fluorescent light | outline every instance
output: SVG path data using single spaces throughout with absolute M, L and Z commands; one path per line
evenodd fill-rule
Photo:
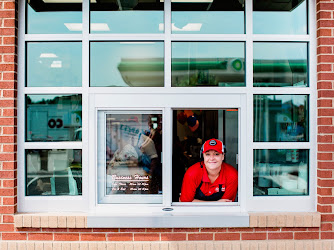
M 171 2 L 184 3 L 211 3 L 214 1 L 212 0 L 171 0 Z M 160 2 L 164 2 L 164 0 L 160 0 Z
M 110 29 L 107 23 L 91 23 L 91 31 L 110 31 Z
M 51 65 L 51 68 L 62 68 L 62 61 L 53 61 Z
M 40 58 L 57 58 L 58 56 L 56 54 L 52 53 L 41 53 L 40 56 Z
M 82 31 L 82 23 L 64 23 L 64 24 L 67 28 L 68 30 L 73 31 Z
M 134 44 L 155 44 L 155 42 L 120 42 L 120 44 L 131 44 L 129 45 Z
M 110 31 L 109 27 L 107 23 L 91 23 L 90 28 L 91 26 L 91 31 Z M 68 30 L 73 31 L 82 31 L 82 23 L 64 23 Z
M 202 27 L 202 23 L 189 23 L 184 26 L 181 28 L 176 27 L 174 22 L 173 24 L 172 22 L 172 31 L 200 31 L 201 27 Z M 162 31 L 164 30 L 164 25 L 165 24 L 161 23 L 159 25 L 159 30 Z

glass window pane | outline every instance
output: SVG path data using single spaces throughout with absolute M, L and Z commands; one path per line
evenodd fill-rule
M 81 1 L 61 0 L 50 1 L 48 0 L 29 0 L 27 3 L 27 12 L 26 16 L 27 20 L 27 34 L 55 34 L 78 33 L 82 33 L 82 5 Z
M 26 95 L 26 141 L 81 141 L 82 129 L 82 100 L 81 95 Z
M 245 54 L 244 43 L 240 42 L 172 42 L 172 87 L 190 87 L 199 86 L 206 87 L 210 86 L 229 87 L 234 87 L 245 86 L 245 67 L 244 62 Z
M 298 35 L 307 34 L 307 0 L 285 1 L 275 1 L 257 0 L 253 0 L 253 30 L 254 34 L 296 34 Z
M 172 1 L 171 5 L 172 11 L 172 33 L 179 34 L 244 34 L 244 1 L 233 0 L 225 1 L 218 0 L 190 1 L 186 0 L 176 1 Z
M 270 196 L 309 195 L 309 150 L 295 149 L 283 149 L 275 150 L 262 149 L 254 151 L 253 196 Z
M 308 95 L 254 95 L 254 142 L 288 142 L 309 141 L 309 124 Z
M 108 203 L 109 198 L 115 202 L 119 196 L 124 198 L 123 202 L 128 203 L 156 203 L 147 201 L 153 196 L 161 197 L 162 191 L 162 115 L 160 111 L 136 111 L 130 112 L 116 111 L 114 112 L 107 112 L 104 119 L 105 123 L 104 126 L 105 136 L 98 137 L 103 141 L 105 150 L 103 156 L 100 152 L 98 159 L 99 177 L 100 203 Z
M 62 149 L 32 149 L 26 150 L 26 196 L 47 195 L 82 195 L 82 150 Z
M 125 86 L 132 87 L 164 87 L 164 46 L 163 42 L 91 42 L 90 59 L 90 86 L 95 87 L 105 86 L 110 87 L 121 87 Z
M 238 113 L 238 109 L 221 109 L 217 110 L 173 110 L 173 139 L 172 174 L 173 172 L 172 181 L 173 184 L 172 195 L 173 202 L 178 202 L 180 197 L 183 180 L 185 173 L 190 167 L 198 162 L 203 161 L 203 159 L 200 153 L 203 143 L 207 140 L 214 138 L 221 140 L 225 147 L 224 162 L 230 165 L 235 169 L 238 170 L 238 164 L 237 160 L 238 154 Z M 226 195 L 230 192 L 230 188 L 226 186 Z M 236 197 L 236 202 L 238 197 Z
M 80 87 L 82 84 L 82 47 L 80 42 L 29 42 L 27 45 L 27 87 Z
M 304 87 L 308 86 L 308 78 L 307 43 L 254 43 L 253 79 L 254 87 Z
M 164 30 L 164 1 L 146 0 L 134 0 L 130 1 L 126 0 L 114 0 L 98 1 L 90 0 L 90 21 L 91 19 L 90 30 L 91 33 L 162 33 Z

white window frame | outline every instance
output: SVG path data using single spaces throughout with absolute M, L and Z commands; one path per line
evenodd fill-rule
M 171 0 L 165 0 L 164 5 L 165 34 L 89 34 L 89 0 L 84 0 L 82 10 L 83 34 L 25 34 L 25 0 L 19 0 L 18 75 L 18 212 L 52 212 L 77 211 L 99 213 L 109 213 L 113 211 L 133 211 L 138 212 L 146 210 L 160 212 L 162 208 L 173 206 L 174 212 L 202 214 L 203 210 L 221 213 L 240 213 L 252 211 L 268 211 L 311 212 L 316 211 L 317 140 L 316 87 L 317 83 L 316 72 L 316 32 L 315 1 L 308 0 L 308 35 L 252 35 L 252 2 L 247 0 L 245 7 L 246 34 L 171 34 Z M 237 206 L 225 204 L 221 206 L 205 204 L 189 206 L 184 206 L 173 203 L 170 194 L 165 197 L 161 206 L 140 204 L 131 206 L 119 204 L 97 204 L 96 199 L 96 133 L 97 109 L 112 109 L 123 110 L 137 108 L 149 109 L 153 107 L 163 110 L 163 118 L 164 136 L 163 143 L 165 171 L 163 175 L 163 189 L 166 194 L 171 185 L 172 119 L 172 108 L 222 108 L 230 106 L 222 102 L 212 103 L 211 100 L 217 100 L 219 96 L 228 98 L 237 96 L 242 100 L 238 106 L 240 122 L 239 135 L 240 158 L 239 173 L 239 202 Z M 153 88 L 89 87 L 89 43 L 96 41 L 163 41 L 165 50 L 164 66 L 165 88 Z M 246 82 L 246 87 L 198 88 L 172 88 L 171 83 L 171 45 L 172 41 L 218 41 L 245 42 Z M 26 94 L 82 94 L 82 142 L 25 142 L 25 98 Z M 25 149 L 82 149 L 83 183 L 89 183 L 82 186 L 82 196 L 59 196 L 47 197 L 33 196 L 29 197 L 25 196 Z M 309 95 L 309 142 L 287 143 L 265 143 L 253 142 L 253 121 L 253 98 L 254 94 L 304 94 Z M 253 197 L 253 149 L 279 149 L 309 149 L 309 196 L 276 197 L 271 196 L 261 197 Z M 82 41 L 82 87 L 25 87 L 25 43 L 41 41 Z M 252 68 L 253 56 L 253 42 L 308 42 L 309 82 L 310 87 L 304 88 L 287 87 L 283 88 L 275 88 L 253 87 L 253 72 Z M 140 108 L 125 103 L 130 97 L 141 100 Z M 206 98 L 204 103 L 184 102 L 185 96 L 199 99 Z M 107 100 L 111 96 L 119 100 L 119 104 Z M 165 105 L 157 107 L 155 103 L 160 103 L 165 100 Z M 152 98 L 146 99 L 147 94 Z

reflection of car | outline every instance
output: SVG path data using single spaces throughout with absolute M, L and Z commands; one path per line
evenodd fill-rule
M 28 174 L 27 179 L 27 184 L 26 195 L 82 195 L 82 170 L 81 165 L 79 166 L 74 165 L 66 170 L 50 172 L 44 171 L 40 171 L 33 173 Z

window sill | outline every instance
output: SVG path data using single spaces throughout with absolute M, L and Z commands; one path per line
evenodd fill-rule
M 56 214 L 42 213 L 22 213 L 14 215 L 14 223 L 16 228 L 183 228 L 214 227 L 218 227 L 222 228 L 227 227 L 313 227 L 320 227 L 320 213 L 316 212 L 294 213 L 244 213 L 208 214 L 177 214 L 172 212 L 167 214 L 160 213 L 154 214 L 150 213 L 142 214 L 130 214 L 128 213 L 107 215 L 99 214 L 80 214 L 60 213 Z

